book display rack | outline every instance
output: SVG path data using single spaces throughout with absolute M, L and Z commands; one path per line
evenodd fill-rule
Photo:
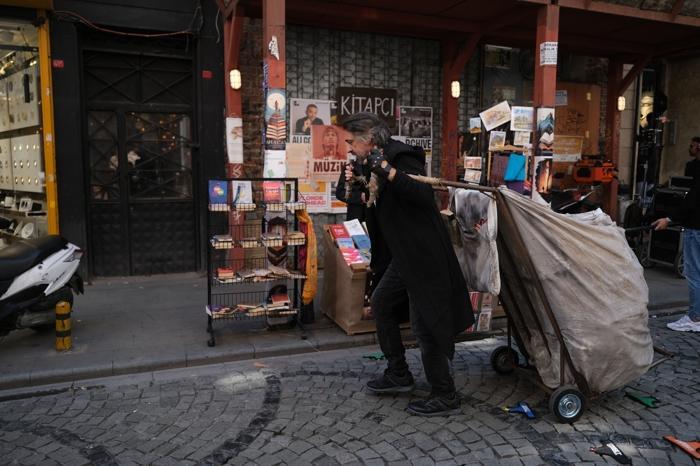
M 205 308 L 207 318 L 208 346 L 215 346 L 214 323 L 221 321 L 266 320 L 268 326 L 295 323 L 302 326 L 298 315 L 301 304 L 301 286 L 306 278 L 304 265 L 306 234 L 299 229 L 296 213 L 307 208 L 298 191 L 298 180 L 291 178 L 221 178 L 208 180 L 207 259 L 207 292 L 208 302 Z

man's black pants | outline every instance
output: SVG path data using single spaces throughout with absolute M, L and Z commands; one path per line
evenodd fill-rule
M 409 298 L 410 316 L 412 329 L 420 347 L 423 365 L 427 380 L 432 387 L 432 394 L 437 395 L 448 395 L 455 392 L 454 381 L 450 371 L 450 360 L 434 339 L 421 316 L 421 311 L 430 312 L 430 310 L 424 310 L 416 309 L 410 295 L 393 262 L 388 267 L 371 296 L 371 306 L 375 319 L 380 347 L 388 361 L 388 373 L 400 377 L 404 376 L 409 370 L 405 357 L 405 349 L 402 342 L 400 330 L 400 322 L 401 310 L 395 306 L 405 300 L 407 293 Z

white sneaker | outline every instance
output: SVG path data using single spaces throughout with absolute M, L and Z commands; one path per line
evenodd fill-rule
M 684 315 L 682 318 L 674 322 L 668 323 L 667 326 L 670 330 L 685 332 L 691 331 L 692 332 L 700 332 L 700 322 L 696 322 L 690 319 L 688 315 Z

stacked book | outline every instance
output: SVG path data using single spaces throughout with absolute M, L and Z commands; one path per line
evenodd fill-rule
M 364 229 L 358 220 L 353 220 L 339 224 L 328 225 L 329 231 L 343 258 L 347 265 L 354 268 L 365 267 L 371 262 L 371 246 L 369 238 Z

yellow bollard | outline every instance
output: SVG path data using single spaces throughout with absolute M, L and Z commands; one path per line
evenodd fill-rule
M 71 304 L 65 301 L 60 301 L 56 306 L 55 310 L 56 314 L 56 319 L 55 330 L 56 336 L 55 347 L 57 351 L 66 351 L 72 349 L 71 324 Z

